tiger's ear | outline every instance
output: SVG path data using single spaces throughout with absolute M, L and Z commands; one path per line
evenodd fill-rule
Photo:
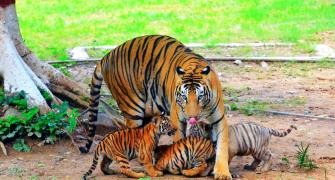
M 179 65 L 176 69 L 176 70 L 178 74 L 178 75 L 182 75 L 186 73 L 185 72 Z
M 209 75 L 210 69 L 211 71 L 210 66 L 207 66 L 201 71 L 201 74 L 207 75 L 208 73 Z

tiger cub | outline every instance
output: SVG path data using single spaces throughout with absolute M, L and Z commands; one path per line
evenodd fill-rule
M 154 116 L 151 122 L 146 125 L 142 128 L 138 128 L 128 129 L 118 131 L 107 134 L 99 143 L 96 148 L 94 155 L 93 162 L 90 169 L 83 175 L 83 179 L 86 180 L 88 175 L 89 177 L 96 168 L 100 155 L 103 155 L 102 161 L 100 166 L 103 173 L 106 174 L 121 173 L 129 177 L 138 178 L 145 177 L 144 173 L 135 172 L 130 169 L 129 161 L 137 157 L 140 163 L 142 163 L 146 172 L 147 172 L 149 176 L 161 176 L 162 172 L 156 169 L 152 164 L 153 160 L 153 153 L 155 149 L 159 139 L 160 135 L 165 134 L 174 133 L 175 131 L 171 124 L 169 119 L 162 115 L 160 116 Z M 108 168 L 114 159 L 120 166 L 120 170 L 115 170 Z
M 202 137 L 196 136 L 190 136 L 182 139 L 160 151 L 158 155 L 157 162 L 155 168 L 160 171 L 164 171 L 165 170 L 173 174 L 182 174 L 186 176 L 192 176 L 201 175 L 206 170 L 209 165 L 208 164 L 211 160 L 214 161 L 215 149 L 211 140 Z
M 242 156 L 253 155 L 254 161 L 249 165 L 245 165 L 243 169 L 251 170 L 255 170 L 262 161 L 264 162 L 262 166 L 257 169 L 258 172 L 263 172 L 268 171 L 271 165 L 271 161 L 272 155 L 269 146 L 271 135 L 279 137 L 283 137 L 290 133 L 293 129 L 297 129 L 296 126 L 292 125 L 286 131 L 280 132 L 276 130 L 270 128 L 264 127 L 258 124 L 250 122 L 240 123 L 229 126 L 229 164 L 235 155 Z M 194 136 L 203 136 L 207 133 L 203 129 L 198 126 L 201 126 L 197 124 L 189 127 L 189 135 Z M 238 177 L 238 175 L 234 175 L 232 176 Z

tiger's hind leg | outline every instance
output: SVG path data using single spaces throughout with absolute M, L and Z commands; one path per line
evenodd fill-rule
M 265 172 L 269 170 L 270 170 L 272 163 L 271 158 L 272 160 L 272 154 L 270 150 L 269 149 L 267 150 L 262 154 L 261 159 L 263 161 L 263 165 L 255 170 L 257 171 L 255 172 L 260 173 Z
M 112 162 L 112 161 L 107 155 L 103 155 L 103 158 L 100 164 L 101 171 L 106 175 L 110 175 L 115 173 L 115 171 L 114 170 L 109 168 L 109 167 Z
M 125 157 L 117 157 L 116 159 L 118 163 L 120 166 L 120 170 L 115 170 L 115 172 L 123 174 L 129 177 L 136 178 L 141 178 L 145 177 L 145 174 L 143 173 L 136 172 L 130 169 L 130 167 L 129 160 Z
M 208 165 L 207 164 L 205 161 L 199 161 L 195 163 L 195 167 L 194 167 L 190 169 L 182 170 L 182 174 L 186 176 L 192 177 L 193 176 L 199 175 L 200 174 L 206 170 Z

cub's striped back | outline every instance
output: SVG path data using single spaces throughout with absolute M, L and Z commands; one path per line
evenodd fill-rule
M 173 174 L 182 174 L 187 176 L 191 176 L 202 175 L 206 170 L 209 166 L 207 163 L 214 158 L 215 152 L 214 146 L 210 140 L 202 137 L 189 136 L 169 146 L 158 155 L 158 160 L 155 166 L 158 170 L 162 171 L 166 170 Z

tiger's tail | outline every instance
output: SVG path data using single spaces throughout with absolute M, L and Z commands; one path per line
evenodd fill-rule
M 79 149 L 81 153 L 85 153 L 89 152 L 91 146 L 93 141 L 93 138 L 95 134 L 96 127 L 95 122 L 97 121 L 98 109 L 100 95 L 100 91 L 103 80 L 102 71 L 102 67 L 103 61 L 107 60 L 104 58 L 98 63 L 97 64 L 92 77 L 91 83 L 90 94 L 89 107 L 88 111 L 89 115 L 88 121 L 89 119 L 89 124 L 88 139 L 85 145 L 79 147 Z
M 270 134 L 278 137 L 283 137 L 289 134 L 292 130 L 293 129 L 297 130 L 297 127 L 293 125 L 291 125 L 290 128 L 289 127 L 286 131 L 280 132 L 276 130 L 269 128 L 270 132 Z
M 90 168 L 83 176 L 82 179 L 85 180 L 87 179 L 87 176 L 91 175 L 94 170 L 95 170 L 98 163 L 99 158 L 100 154 L 99 152 L 99 148 L 97 148 L 95 152 L 91 167 Z

